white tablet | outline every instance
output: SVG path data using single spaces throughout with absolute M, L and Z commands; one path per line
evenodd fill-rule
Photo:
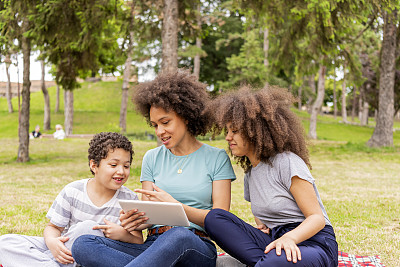
M 144 216 L 149 218 L 146 223 L 153 224 L 165 225 L 176 226 L 190 226 L 190 224 L 182 205 L 180 203 L 158 202 L 149 201 L 131 200 L 119 200 L 119 203 L 122 209 L 126 212 L 133 209 L 138 209 L 139 212 L 143 212 L 146 214 Z

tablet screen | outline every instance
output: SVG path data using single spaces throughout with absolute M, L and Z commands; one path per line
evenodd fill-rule
M 119 200 L 119 203 L 122 209 L 126 212 L 133 209 L 138 209 L 139 212 L 143 212 L 146 214 L 144 216 L 150 219 L 145 223 L 154 224 L 175 226 L 190 226 L 190 224 L 182 205 L 183 204 L 178 203 L 160 202 L 147 201 L 133 200 Z

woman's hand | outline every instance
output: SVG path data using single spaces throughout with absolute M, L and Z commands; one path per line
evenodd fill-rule
M 131 233 L 132 232 L 136 230 L 139 230 L 138 228 L 143 229 L 140 226 L 144 225 L 148 219 L 148 217 L 144 217 L 145 213 L 143 212 L 139 212 L 136 208 L 125 213 L 122 209 L 120 212 L 120 216 L 119 219 L 121 222 L 121 227 L 122 227 L 127 231 Z
M 264 233 L 269 235 L 270 233 L 270 229 L 264 224 L 257 224 L 256 228 L 263 232 Z
M 176 200 L 169 194 L 165 191 L 161 189 L 153 183 L 152 186 L 155 191 L 140 189 L 136 189 L 133 191 L 140 193 L 141 193 L 150 201 L 169 202 L 180 203 Z
M 264 253 L 268 253 L 269 252 L 273 249 L 275 248 L 276 249 L 276 253 L 279 257 L 281 254 L 282 249 L 284 249 L 288 261 L 292 261 L 293 263 L 297 263 L 298 259 L 300 262 L 301 258 L 301 254 L 300 250 L 293 239 L 286 235 L 283 235 L 283 236 L 276 240 L 270 243 L 266 248 L 264 252 Z
M 93 227 L 93 230 L 101 230 L 103 233 L 105 237 L 115 240 L 122 240 L 123 236 L 126 234 L 126 230 L 121 226 L 117 224 L 104 219 L 105 225 L 98 225 Z
M 52 238 L 48 238 L 46 243 L 49 249 L 54 257 L 59 263 L 64 264 L 69 264 L 74 262 L 71 251 L 66 247 L 64 243 L 68 241 L 70 237 L 60 236 L 58 237 Z

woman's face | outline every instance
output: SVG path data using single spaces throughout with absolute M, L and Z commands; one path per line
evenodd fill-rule
M 151 125 L 155 128 L 155 133 L 167 149 L 172 149 L 180 145 L 182 141 L 186 138 L 190 136 L 190 134 L 187 130 L 187 126 L 184 120 L 180 117 L 179 117 L 175 111 L 166 111 L 162 108 L 152 106 L 150 109 L 150 121 Z
M 226 124 L 226 130 L 227 130 L 226 134 L 226 138 L 225 138 L 229 145 L 230 150 L 231 150 L 233 155 L 241 157 L 242 156 L 252 157 L 253 151 L 250 146 L 248 142 L 245 141 L 241 134 L 239 130 L 234 128 L 233 127 L 231 123 Z

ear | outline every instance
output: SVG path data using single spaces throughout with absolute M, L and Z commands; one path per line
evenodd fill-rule
M 90 168 L 93 172 L 94 173 L 96 173 L 98 165 L 97 167 L 97 165 L 93 159 L 92 158 L 89 162 Z

